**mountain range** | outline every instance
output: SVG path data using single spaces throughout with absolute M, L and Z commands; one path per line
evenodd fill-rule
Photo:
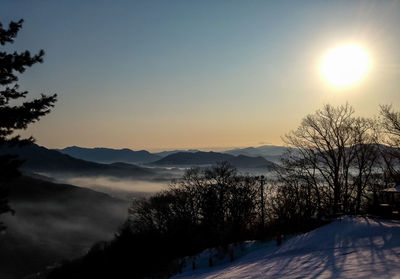
M 165 151 L 154 153 L 156 155 L 160 156 L 162 158 L 175 153 L 184 152 L 188 152 L 192 153 L 200 151 L 201 150 L 193 149 L 184 150 L 182 149 L 178 149 L 174 150 L 171 150 Z
M 211 165 L 220 162 L 225 161 L 231 164 L 235 167 L 240 168 L 270 168 L 275 164 L 271 162 L 260 156 L 256 157 L 252 157 L 241 155 L 236 156 L 228 154 L 209 151 L 211 152 L 196 151 L 198 152 L 180 152 L 169 155 L 157 161 L 151 163 L 151 165 L 160 166 L 184 166 L 207 165 Z
M 233 155 L 242 155 L 254 157 L 255 156 L 260 156 L 270 161 L 274 162 L 278 162 L 283 154 L 288 150 L 288 148 L 283 146 L 265 145 L 263 146 L 256 147 L 238 148 L 224 151 L 224 153 L 230 154 Z
M 194 149 L 185 150 L 181 149 L 165 151 L 154 153 L 144 150 L 136 151 L 126 148 L 122 149 L 100 148 L 86 148 L 73 146 L 62 149 L 57 149 L 55 150 L 79 159 L 101 163 L 109 163 L 120 162 L 140 164 L 144 164 L 153 163 L 173 154 L 180 153 L 189 153 L 206 152 Z M 265 145 L 263 146 L 255 147 L 239 148 L 228 150 L 221 152 L 213 152 L 216 153 L 220 153 L 234 155 L 234 156 L 243 155 L 249 157 L 258 157 L 260 156 L 272 162 L 277 162 L 281 156 L 288 148 L 281 146 Z M 201 164 L 200 162 L 195 164 Z
M 55 150 L 73 157 L 84 160 L 102 163 L 124 162 L 129 163 L 146 163 L 155 161 L 161 159 L 163 156 L 151 153 L 145 150 L 135 151 L 126 148 L 122 149 L 100 148 L 85 148 L 76 146 L 73 146 L 62 149 L 55 149 Z
M 0 155 L 9 154 L 16 155 L 25 162 L 21 168 L 24 171 L 47 174 L 54 177 L 61 176 L 86 176 L 90 177 L 103 176 L 114 177 L 124 179 L 143 179 L 147 180 L 156 178 L 169 179 L 171 174 L 169 174 L 164 170 L 155 167 L 171 167 L 175 166 L 182 167 L 211 165 L 219 162 L 226 161 L 238 168 L 245 169 L 268 169 L 272 167 L 284 151 L 285 147 L 273 146 L 265 146 L 254 148 L 252 147 L 240 149 L 234 149 L 223 152 L 208 152 L 195 150 L 179 151 L 167 151 L 154 154 L 144 150 L 140 151 L 133 151 L 129 149 L 88 148 L 74 147 L 70 147 L 59 150 L 51 150 L 41 146 L 33 144 L 21 147 L 16 147 L 4 146 L 0 148 Z M 143 165 L 140 166 L 130 163 L 135 161 Z M 104 161 L 109 163 L 99 163 Z
M 108 176 L 122 178 L 133 178 L 137 179 L 142 178 L 146 178 L 155 175 L 155 171 L 148 168 L 145 168 L 130 164 L 104 164 L 78 159 L 54 150 L 50 150 L 44 147 L 33 144 L 31 145 L 20 147 L 16 147 L 4 146 L 0 148 L 0 155 L 9 154 L 17 155 L 20 159 L 24 160 L 21 170 L 38 173 L 50 173 L 54 175 L 62 175 L 66 176 L 70 175 L 75 176 Z

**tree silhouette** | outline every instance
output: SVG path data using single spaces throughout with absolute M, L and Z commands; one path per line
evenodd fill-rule
M 389 147 L 384 149 L 382 153 L 386 166 L 387 171 L 392 181 L 399 185 L 400 181 L 400 121 L 400 111 L 395 111 L 391 105 L 383 105 L 379 108 L 381 109 L 380 114 L 381 118 L 380 124 L 382 128 L 383 136 L 382 142 Z
M 302 180 L 308 189 L 307 197 L 311 192 L 315 193 L 317 202 L 322 203 L 326 195 L 327 207 L 331 207 L 334 214 L 341 212 L 348 213 L 360 210 L 361 197 L 367 186 L 377 160 L 376 139 L 374 132 L 374 123 L 370 120 L 354 116 L 354 109 L 347 103 L 343 106 L 334 107 L 330 105 L 326 105 L 315 113 L 305 117 L 298 128 L 287 135 L 283 139 L 289 146 L 296 149 L 295 153 L 288 156 L 284 166 L 295 171 L 298 177 L 297 181 L 291 181 L 292 189 L 302 186 L 297 184 Z M 307 206 L 307 211 L 312 212 L 314 208 Z M 286 171 L 282 174 L 286 176 L 291 172 Z
M 0 51 L 0 147 L 7 145 L 22 145 L 34 143 L 34 137 L 22 138 L 17 131 L 26 129 L 28 125 L 37 121 L 43 116 L 50 112 L 50 108 L 56 103 L 57 94 L 47 95 L 42 94 L 41 97 L 28 101 L 24 100 L 29 92 L 19 90 L 18 79 L 18 75 L 24 73 L 27 68 L 37 63 L 43 63 L 44 50 L 40 50 L 39 53 L 32 55 L 29 51 L 8 53 L 4 51 Z M 15 156 L 4 155 L 0 157 L 0 214 L 8 212 L 13 212 L 8 203 L 6 186 L 9 180 L 19 175 L 18 168 L 22 163 L 22 161 L 17 160 Z M 22 26 L 23 21 L 22 19 L 17 22 L 12 21 L 9 25 L 8 29 L 4 29 L 2 23 L 0 23 L 0 44 L 2 47 L 8 43 L 12 44 Z M 0 230 L 5 228 L 0 221 Z

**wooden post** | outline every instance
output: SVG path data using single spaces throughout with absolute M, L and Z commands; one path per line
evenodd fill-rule
M 262 232 L 264 232 L 265 224 L 265 217 L 264 200 L 264 188 L 265 178 L 262 174 L 259 179 L 260 179 L 260 184 L 261 202 L 261 220 Z

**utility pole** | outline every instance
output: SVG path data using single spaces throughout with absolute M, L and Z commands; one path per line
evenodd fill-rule
M 264 232 L 265 224 L 265 217 L 264 200 L 264 188 L 265 178 L 262 174 L 260 177 L 256 177 L 259 179 L 260 183 L 261 202 L 261 223 L 262 229 Z

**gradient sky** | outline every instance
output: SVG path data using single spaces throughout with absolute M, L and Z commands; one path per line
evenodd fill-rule
M 21 77 L 21 86 L 36 96 L 40 93 L 59 93 L 59 99 L 52 113 L 30 127 L 26 134 L 35 136 L 38 144 L 53 148 L 73 145 L 156 150 L 178 148 L 198 148 L 255 146 L 263 144 L 282 144 L 281 136 L 298 126 L 303 117 L 328 103 L 336 105 L 348 102 L 355 108 L 358 115 L 367 116 L 377 115 L 379 104 L 392 104 L 397 110 L 400 105 L 400 1 L 390 1 L 177 1 L 63 0 L 2 0 L 0 4 L 0 20 L 4 25 L 11 20 L 26 19 L 23 28 L 11 49 L 36 51 L 43 48 L 46 52 L 44 63 L 33 67 Z M 349 87 L 338 89 L 328 84 L 320 73 L 321 58 L 335 45 L 355 42 L 367 51 L 371 61 L 370 70 L 361 81 Z

